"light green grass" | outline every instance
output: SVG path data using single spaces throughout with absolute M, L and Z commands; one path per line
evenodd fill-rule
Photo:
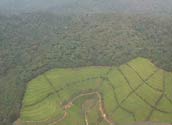
M 157 108 L 164 110 L 162 111 L 172 112 L 172 108 L 171 104 L 172 106 L 171 102 L 166 98 L 164 96 L 157 107 L 159 107 Z
M 147 59 L 143 58 L 139 58 L 141 57 L 137 58 L 129 62 L 128 64 L 134 68 L 140 75 L 143 79 L 145 79 L 151 74 L 155 71 L 157 70 L 156 66 Z
M 128 84 L 129 87 L 129 83 L 131 87 L 134 88 L 135 88 L 139 85 L 143 83 L 143 82 L 139 77 L 136 72 L 126 65 L 122 65 L 121 67 L 120 65 L 120 69 L 123 74 L 122 75 L 124 74 L 124 79 L 126 77 L 125 81 L 128 81 L 127 85 Z
M 58 115 L 62 116 L 63 115 L 63 111 L 60 106 L 60 102 L 57 96 L 55 95 L 51 95 L 53 96 L 46 97 L 48 98 L 39 103 L 35 105 L 27 107 L 24 107 L 21 111 L 21 116 L 22 120 L 29 121 L 40 121 L 44 120 L 43 121 L 47 120 L 47 121 L 52 118 L 57 117 Z
M 171 123 L 172 121 L 172 114 L 167 114 L 169 113 L 165 114 L 158 111 L 155 111 L 152 116 L 151 119 L 151 121 L 155 122 L 159 122 L 160 121 L 162 123 Z
M 111 83 L 115 88 L 115 90 L 116 96 L 119 102 L 120 104 L 122 100 L 124 100 L 131 91 L 131 90 L 128 85 L 127 82 L 117 68 L 114 68 L 112 72 L 108 75 L 108 77 Z
M 23 105 L 30 105 L 34 103 L 38 102 L 49 94 L 53 92 L 53 89 L 52 88 L 42 75 L 40 76 L 39 76 L 28 83 L 28 85 L 25 95 L 23 102 Z
M 166 83 L 165 88 L 165 93 L 167 94 L 168 98 L 170 98 L 172 101 L 172 73 L 166 72 L 165 75 L 165 85 Z
M 158 109 L 165 111 L 172 111 L 172 73 L 164 71 L 158 68 L 148 60 L 143 58 L 139 58 L 132 60 L 128 64 L 124 64 L 119 67 L 98 67 L 94 66 L 90 67 L 86 67 L 71 69 L 73 68 L 59 69 L 54 69 L 47 72 L 30 81 L 28 84 L 26 92 L 24 97 L 23 104 L 21 111 L 20 118 L 23 122 L 28 124 L 27 121 L 41 121 L 41 123 L 29 123 L 29 125 L 41 125 L 51 123 L 61 118 L 65 111 L 63 108 L 64 104 L 67 104 L 68 102 L 82 93 L 95 92 L 101 93 L 103 100 L 105 110 L 109 117 L 114 121 L 118 123 L 124 122 L 131 122 L 136 121 L 143 121 L 147 118 L 151 111 L 153 106 L 154 106 Z M 85 124 L 84 117 L 84 113 L 82 105 L 85 101 L 90 98 L 96 100 L 96 95 L 88 95 L 90 96 L 81 97 L 74 101 L 72 107 L 66 111 L 68 116 L 63 120 L 56 124 L 60 125 L 80 125 Z M 172 113 L 166 113 L 160 112 L 155 109 L 152 111 L 152 115 L 149 120 L 153 121 L 164 122 L 172 122 Z M 96 119 L 99 119 L 100 115 L 98 108 L 95 107 L 89 114 L 88 118 L 92 124 L 96 123 Z M 164 90 L 164 96 L 157 104 L 157 101 L 163 93 Z M 103 120 L 100 124 L 108 124 Z
M 121 109 L 120 107 L 119 109 L 118 109 L 113 113 L 112 118 L 114 121 L 119 122 L 127 122 L 134 121 L 134 120 L 131 114 L 126 111 Z
M 156 89 L 163 90 L 163 81 L 164 83 L 163 79 L 164 75 L 164 71 L 162 70 L 160 70 L 152 76 L 147 82 L 148 84 L 152 86 L 152 87 Z
M 96 78 L 98 79 L 84 81 L 76 84 L 74 85 L 66 86 L 63 91 L 59 92 L 59 93 L 61 100 L 65 101 L 66 100 L 70 99 L 71 98 L 77 94 L 81 93 L 82 91 L 91 90 L 89 89 L 93 90 L 99 88 L 103 81 L 99 78 Z
M 145 102 L 139 98 L 139 97 L 134 94 L 133 94 L 126 100 L 128 101 L 126 101 L 121 105 L 124 107 L 135 114 L 135 117 L 137 121 L 144 121 L 146 117 L 149 113 L 151 111 L 151 107 L 145 104 Z M 123 119 L 124 121 L 126 120 L 124 119 Z
M 82 114 L 81 109 L 81 108 L 75 105 L 71 106 L 73 107 L 68 111 L 68 114 L 65 120 L 59 122 L 59 124 L 57 124 L 57 125 L 61 124 L 59 125 L 71 125 L 69 124 L 78 125 L 84 125 L 85 121 L 84 123 L 84 114 Z
M 89 119 L 88 123 L 89 121 L 89 124 L 93 124 L 96 125 L 98 121 L 97 121 L 99 118 L 99 113 L 100 113 L 98 109 L 98 105 L 97 105 L 91 109 L 87 114 L 87 119 Z
M 146 101 L 152 105 L 154 105 L 159 97 L 160 97 L 161 93 L 162 92 L 156 91 L 148 86 L 146 85 L 144 85 L 135 92 L 139 95 Z
M 117 103 L 114 96 L 115 96 L 114 93 L 114 91 L 110 85 L 106 82 L 104 82 L 101 87 L 100 90 L 101 94 L 102 92 L 103 101 L 104 99 L 104 104 L 106 112 L 110 112 L 109 113 L 113 111 L 111 110 L 115 109 L 113 108 L 117 106 Z
M 79 81 L 84 80 L 88 78 L 97 77 L 103 75 L 107 73 L 109 69 L 109 67 L 86 67 L 84 68 L 78 68 L 74 69 L 70 68 L 64 69 L 54 69 L 47 72 L 46 71 L 46 75 L 57 89 L 60 87 L 58 86 L 64 86 L 64 83 L 78 82 Z

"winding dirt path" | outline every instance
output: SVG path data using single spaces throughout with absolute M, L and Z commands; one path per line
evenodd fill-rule
M 103 119 L 110 125 L 115 125 L 115 123 L 110 119 L 106 113 L 104 108 L 104 104 L 102 100 L 101 94 L 100 93 L 96 91 L 97 92 L 92 92 L 81 94 L 77 96 L 72 99 L 66 104 L 63 106 L 63 108 L 65 111 L 63 116 L 59 119 L 58 120 L 48 124 L 49 125 L 53 125 L 57 124 L 63 120 L 66 119 L 67 115 L 68 115 L 67 110 L 70 110 L 68 109 L 72 108 L 73 104 L 73 102 L 80 98 L 84 96 L 92 95 L 96 95 L 98 98 L 99 110 Z M 46 120 L 42 121 L 24 121 L 27 123 L 40 123 L 46 121 L 44 122 L 48 121 Z M 87 112 L 85 112 L 85 124 L 88 125 L 89 125 L 89 121 L 87 117 Z
M 58 123 L 63 120 L 67 117 L 67 113 L 66 110 L 63 116 L 63 117 L 52 123 L 48 124 L 49 125 L 53 125 Z
M 99 100 L 98 99 L 99 103 L 99 110 L 103 119 L 110 125 L 115 125 L 113 121 L 109 118 L 105 111 L 104 106 L 101 95 L 100 93 L 96 91 L 97 92 L 93 92 L 81 94 L 77 96 L 70 101 L 65 105 L 64 106 L 65 111 L 66 110 L 71 108 L 73 104 L 74 101 L 81 97 L 91 95 L 96 95 L 97 96 Z M 88 125 L 88 121 L 85 113 L 85 119 L 86 125 Z
M 87 112 L 85 112 L 85 124 L 88 125 L 89 125 L 87 116 Z

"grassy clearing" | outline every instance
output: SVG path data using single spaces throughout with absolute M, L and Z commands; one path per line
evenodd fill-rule
M 56 69 L 49 71 L 45 73 L 46 75 L 57 89 L 60 87 L 58 86 L 64 86 L 64 83 L 81 82 L 81 81 L 86 79 L 89 78 L 98 77 L 107 73 L 109 69 L 109 67 L 87 67 L 83 68 L 78 68 L 74 69 L 70 68 L 64 69 Z
M 113 114 L 113 116 L 112 116 L 114 121 L 119 122 L 129 122 L 134 121 L 134 120 L 131 114 L 124 110 L 120 108 L 116 110 Z
M 62 101 L 66 101 L 73 97 L 74 97 L 80 93 L 82 93 L 84 91 L 90 90 L 94 90 L 100 87 L 100 85 L 104 82 L 99 78 L 95 79 L 87 80 L 85 81 L 84 79 L 84 81 L 80 83 L 80 82 L 73 85 L 72 84 L 70 85 L 67 84 L 66 87 L 64 87 L 63 91 L 61 91 L 60 90 L 59 95 Z
M 120 65 L 121 74 L 127 83 L 129 87 L 130 86 L 133 88 L 135 88 L 139 85 L 143 83 L 143 82 L 139 77 L 135 71 L 128 66 L 126 65 L 122 65 L 121 67 Z
M 172 114 L 164 114 L 158 111 L 155 111 L 152 116 L 151 119 L 151 121 L 158 122 L 160 121 L 162 123 L 171 123 L 172 121 Z
M 162 70 L 160 70 L 150 78 L 147 82 L 149 85 L 158 90 L 163 90 L 163 83 L 164 71 Z
M 166 86 L 165 87 L 165 91 L 168 97 L 168 98 L 172 100 L 172 73 L 166 72 L 165 75 L 165 82 Z
M 160 109 L 162 109 L 164 111 L 168 112 L 172 112 L 172 104 L 168 99 L 164 97 L 163 99 L 162 97 L 162 99 L 157 107 Z
M 42 74 L 41 76 L 39 76 L 28 83 L 28 85 L 25 95 L 23 102 L 24 107 L 26 105 L 31 105 L 38 102 L 47 96 L 51 93 L 53 92 L 53 90 L 49 84 L 45 79 Z
M 151 109 L 151 107 L 145 104 L 145 102 L 135 95 L 133 94 L 126 100 L 128 101 L 126 101 L 121 105 L 124 107 L 127 109 L 128 109 L 135 114 L 136 121 L 144 121 L 147 116 L 149 113 Z M 126 120 L 124 119 L 123 119 L 124 121 Z
M 119 71 L 117 68 L 113 68 L 115 69 L 108 75 L 108 77 L 111 83 L 115 88 L 116 97 L 117 97 L 119 103 L 121 103 L 122 99 L 123 101 L 131 91 L 131 90 L 128 85 L 126 80 L 125 80 L 123 76 Z
M 148 77 L 149 77 L 149 75 L 153 73 L 153 72 L 157 70 L 156 66 L 147 59 L 143 58 L 138 58 L 136 59 L 135 59 L 129 62 L 128 64 L 132 67 L 134 68 L 132 69 L 135 69 L 142 78 L 145 79 Z
M 25 121 L 43 121 L 41 120 L 45 121 L 47 120 L 47 121 L 52 118 L 58 118 L 59 114 L 61 117 L 64 113 L 60 105 L 60 101 L 58 97 L 55 95 L 51 95 L 53 96 L 46 97 L 48 98 L 39 103 L 35 105 L 27 107 L 24 107 L 21 111 L 21 119 Z
M 75 125 L 84 125 L 85 121 L 84 123 L 84 114 L 81 113 L 81 108 L 75 105 L 68 111 L 68 114 L 65 120 L 62 121 L 57 124 L 57 125 L 61 124 L 59 125 L 68 125 L 72 124 Z
M 98 110 L 98 105 L 97 105 L 91 109 L 90 110 L 87 114 L 87 117 L 89 124 L 94 124 L 95 125 L 101 121 L 100 118 L 100 116 Z
M 127 64 L 122 65 L 118 68 L 114 67 L 87 67 L 72 69 L 73 68 L 63 69 L 55 69 L 47 72 L 41 75 L 29 82 L 28 86 L 23 102 L 23 106 L 21 110 L 21 115 L 20 119 L 25 123 L 32 121 L 28 125 L 41 125 L 45 124 L 62 125 L 80 125 L 85 124 L 86 119 L 85 116 L 85 111 L 90 109 L 87 115 L 88 123 L 93 124 L 98 122 L 102 125 L 106 125 L 108 121 L 104 120 L 99 108 L 99 105 L 97 105 L 93 108 L 91 108 L 91 104 L 95 103 L 99 104 L 99 98 L 95 95 L 79 96 L 85 93 L 97 92 L 100 93 L 104 111 L 108 116 L 112 120 L 118 123 L 124 122 L 143 121 L 147 120 L 149 121 L 168 122 L 172 122 L 171 117 L 172 119 L 172 100 L 172 94 L 171 90 L 172 86 L 172 73 L 161 70 L 154 66 L 151 62 L 146 59 L 142 58 L 138 58 L 131 61 Z M 41 121 L 41 123 L 34 123 L 34 121 Z M 67 104 L 68 108 L 64 108 Z
M 148 86 L 146 85 L 144 85 L 136 91 L 137 94 L 145 100 L 145 102 L 147 102 L 152 105 L 154 105 L 156 101 L 157 101 L 161 94 L 161 92 L 156 91 Z
M 106 82 L 104 82 L 99 90 L 102 94 L 103 99 L 104 103 L 104 106 L 107 113 L 113 112 L 112 111 L 114 108 L 115 107 L 117 106 L 117 103 L 114 97 L 115 95 L 114 96 L 114 91 L 110 85 Z

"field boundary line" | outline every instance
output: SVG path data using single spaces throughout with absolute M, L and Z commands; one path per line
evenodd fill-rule
M 135 114 L 131 111 L 127 109 L 121 105 L 120 105 L 119 101 L 117 97 L 117 92 L 116 94 L 115 88 L 111 82 L 108 77 L 105 77 L 109 85 L 112 89 L 114 96 L 115 99 L 117 104 L 119 107 L 120 108 L 126 112 L 132 115 L 133 118 L 136 122 Z
M 170 113 L 172 112 L 165 111 L 158 108 L 148 102 L 141 96 L 136 92 L 133 93 L 140 98 L 142 100 L 149 106 L 152 108 L 153 108 L 158 111 L 164 113 Z M 123 76 L 127 82 L 129 86 L 131 89 L 131 90 L 135 91 L 134 90 L 130 83 L 125 75 L 121 70 L 122 69 L 118 68 L 121 73 L 122 75 L 123 73 Z
M 145 81 L 140 75 L 131 65 L 127 64 L 126 65 L 132 69 L 144 83 L 148 86 L 156 91 L 162 92 L 163 90 L 156 88 L 155 88 L 151 85 L 148 83 L 146 82 L 149 80 L 145 79 Z M 154 75 L 160 70 L 158 69 L 157 68 L 154 72 L 156 73 Z M 152 77 L 151 75 L 149 79 L 152 78 L 153 74 Z
M 126 98 L 125 98 L 119 103 L 122 104 L 133 94 L 135 93 L 133 92 L 135 92 L 141 87 L 144 85 L 145 85 L 144 82 L 140 84 L 135 88 L 133 89 L 135 90 L 130 91 Z M 147 77 L 146 80 L 147 82 L 151 77 L 152 76 L 157 72 L 152 72 L 154 73 L 150 74 L 151 75 Z M 120 107 L 116 107 L 113 111 L 114 112 Z

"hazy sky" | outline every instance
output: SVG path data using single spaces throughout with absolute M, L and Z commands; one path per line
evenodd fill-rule
M 128 12 L 162 12 L 166 13 L 167 12 L 171 12 L 172 8 L 172 0 L 0 0 L 0 12 L 5 13 L 21 13 L 37 11 L 51 11 L 60 13 L 65 12 L 113 12 L 117 11 Z

